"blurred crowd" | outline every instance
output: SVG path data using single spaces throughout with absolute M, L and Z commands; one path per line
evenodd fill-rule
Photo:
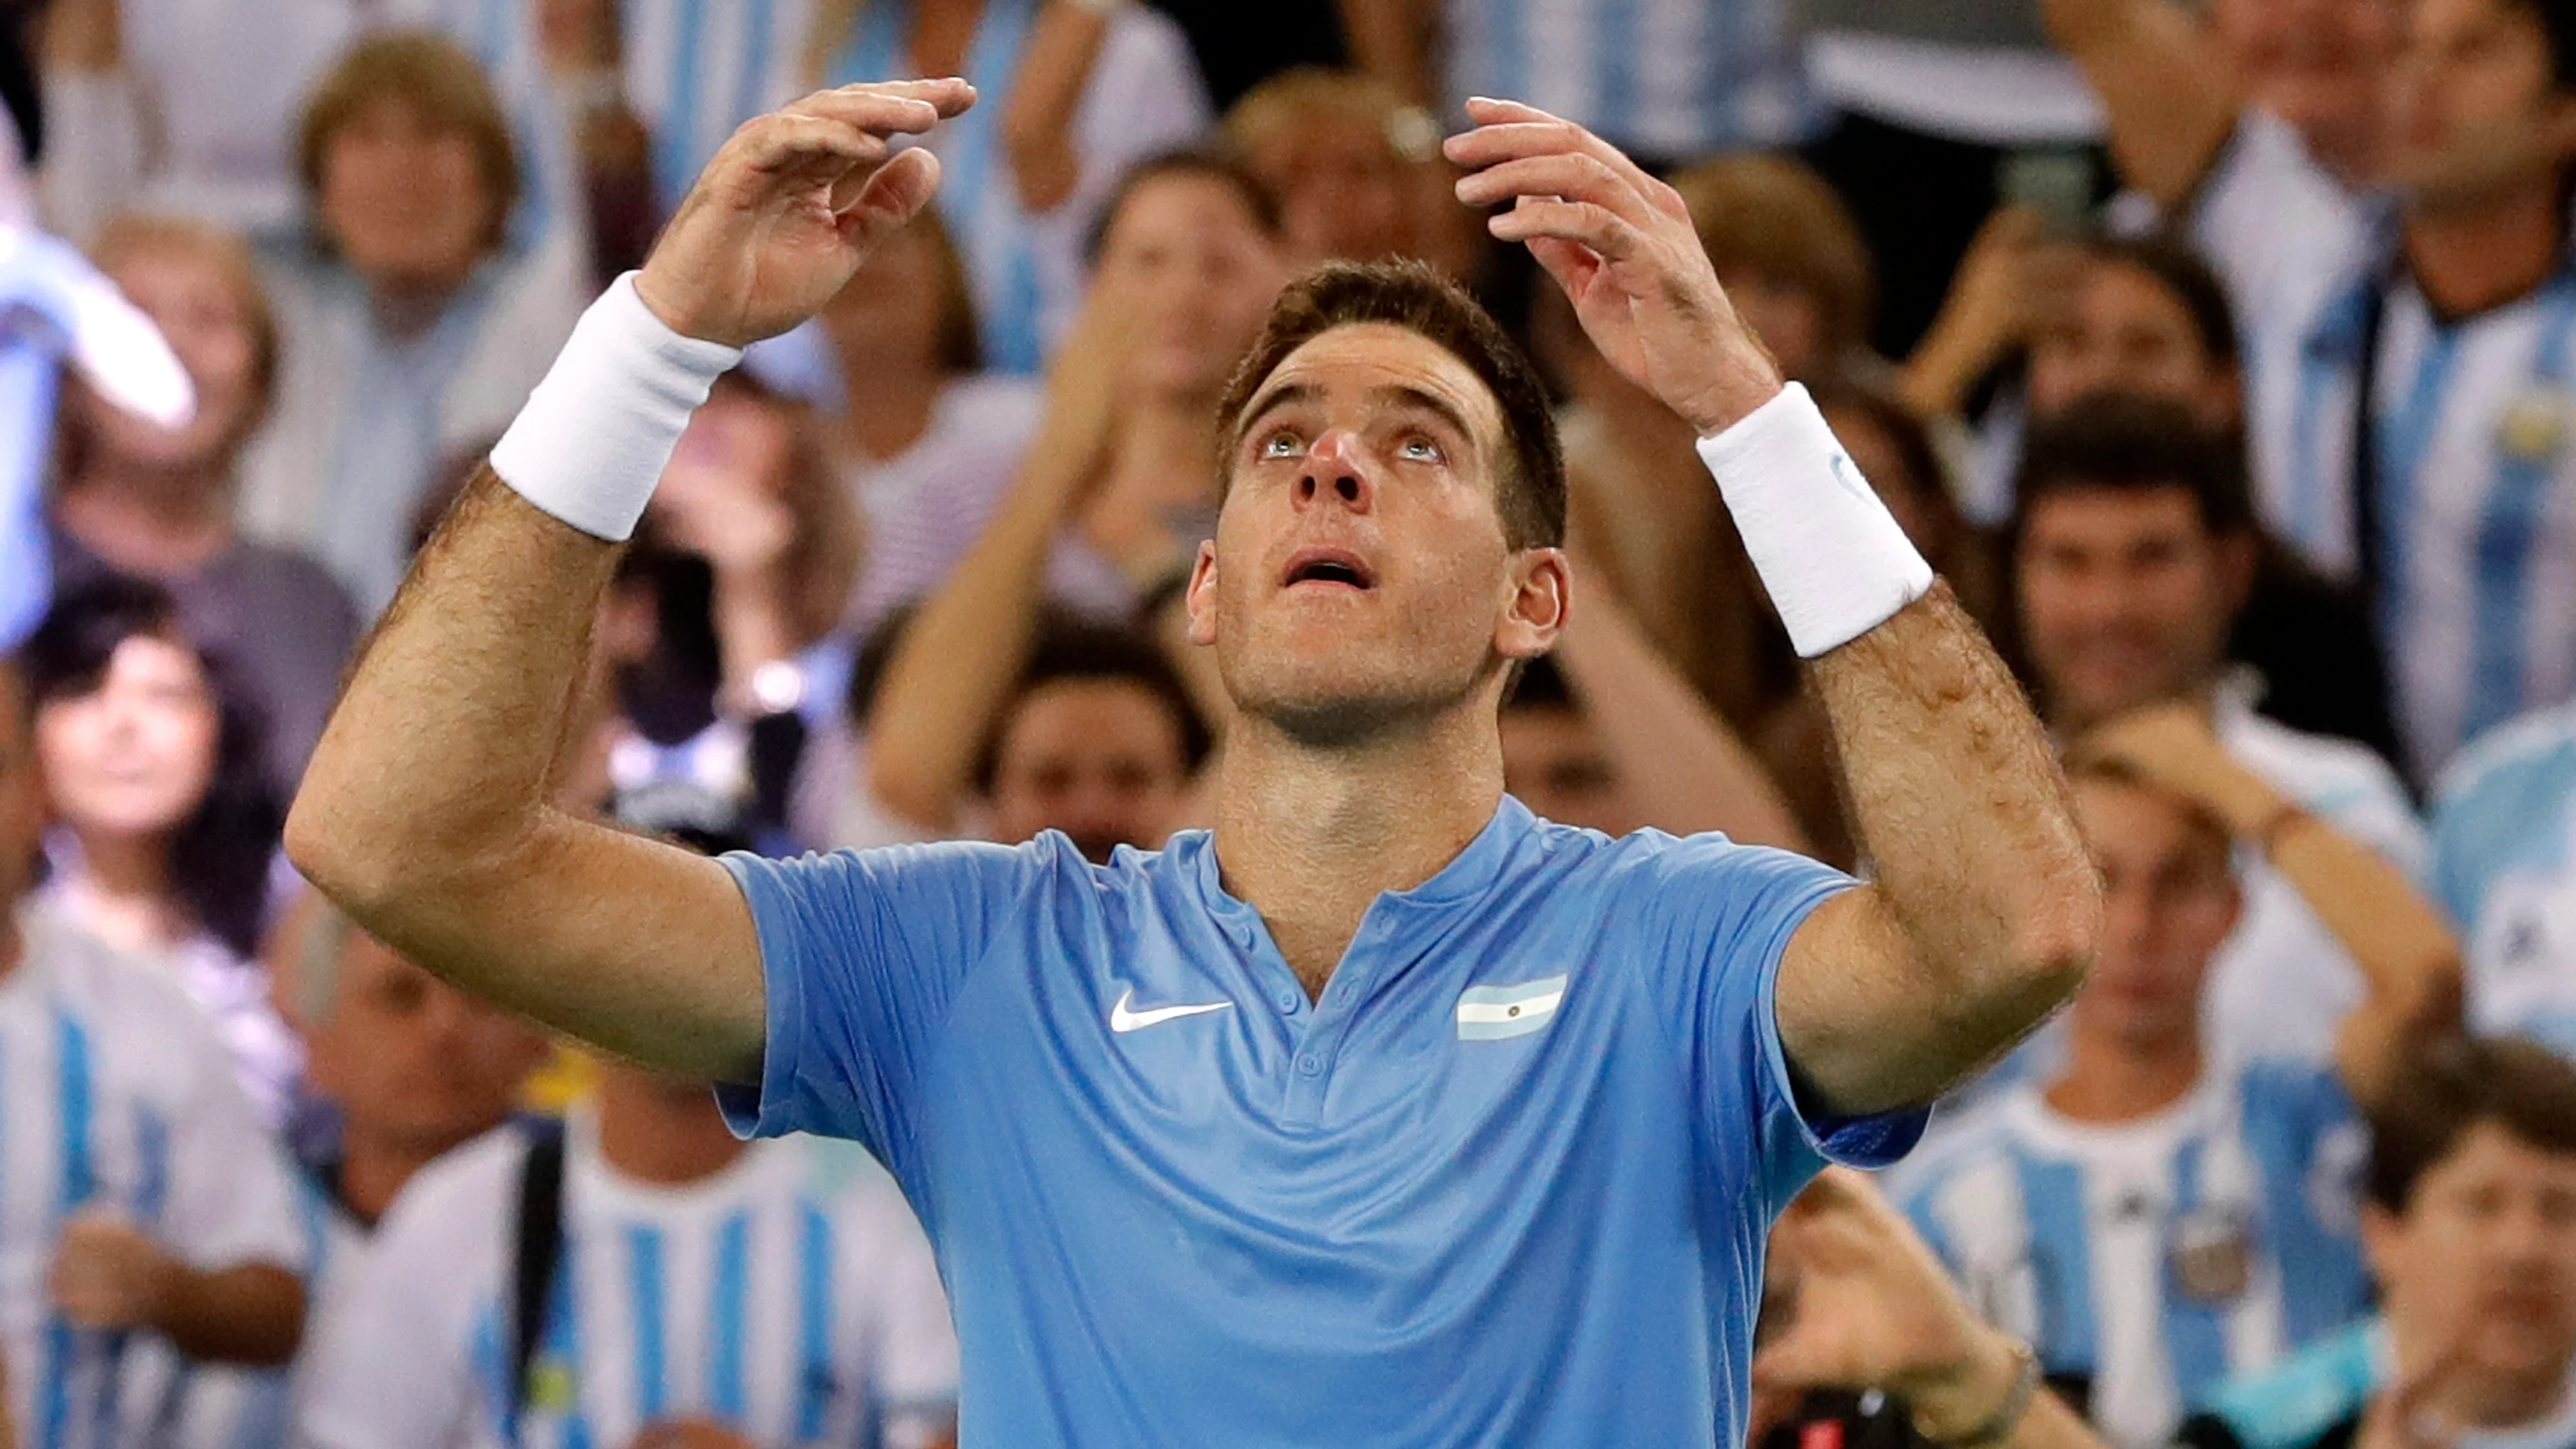
M 704 1084 L 590 1060 L 452 989 L 306 891 L 276 851 L 284 811 L 363 632 L 600 287 L 628 268 L 734 126 L 821 84 L 960 73 L 981 101 L 934 136 L 942 192 L 811 325 L 754 349 L 693 420 L 619 569 L 555 772 L 559 803 L 717 853 L 1065 834 L 1095 860 L 1199 824 L 1228 706 L 1177 605 L 1219 501 L 1217 402 L 1284 280 L 1323 260 L 1415 257 L 1467 283 L 1542 363 L 1561 411 L 1579 599 L 1561 648 L 1522 677 L 1502 724 L 1509 789 L 1544 816 L 1613 833 L 1720 831 L 1864 872 L 1825 722 L 1682 423 L 1593 352 L 1565 299 L 1455 199 L 1438 145 L 1473 94 L 1515 96 L 1591 126 L 1674 182 L 1732 298 L 2018 672 L 2057 739 L 2110 907 L 2104 950 L 2070 1010 L 1942 1107 L 1926 1145 L 1876 1186 L 1834 1174 L 1779 1232 L 1755 1390 L 1769 1443 L 2001 1444 L 1940 1411 L 1980 1367 L 2026 1354 L 2060 1398 L 2012 1433 L 2266 1449 L 2576 1447 L 2576 0 L 523 0 L 9 0 L 0 20 L 0 770 L 0 1405 L 20 1446 L 937 1446 L 954 1435 L 958 1364 L 931 1252 L 890 1177 L 847 1143 L 734 1141 Z

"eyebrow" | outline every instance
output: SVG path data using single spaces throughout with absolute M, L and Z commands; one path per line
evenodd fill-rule
M 1479 439 L 1457 406 L 1424 388 L 1398 384 L 1372 388 L 1367 396 L 1372 403 L 1397 405 L 1427 412 L 1471 445 Z M 1277 388 L 1246 409 L 1243 420 L 1236 430 L 1235 440 L 1238 444 L 1252 433 L 1261 420 L 1280 407 L 1316 401 L 1322 393 L 1314 384 L 1292 383 Z

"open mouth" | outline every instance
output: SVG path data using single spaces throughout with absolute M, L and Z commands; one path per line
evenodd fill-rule
M 1364 591 L 1374 587 L 1374 573 L 1354 554 L 1346 550 L 1327 548 L 1310 548 L 1299 551 L 1291 557 L 1282 575 L 1282 587 L 1293 587 L 1303 584 L 1334 586 Z

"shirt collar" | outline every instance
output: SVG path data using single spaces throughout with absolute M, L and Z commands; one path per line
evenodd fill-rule
M 1399 907 L 1437 907 L 1481 896 L 1502 877 L 1524 840 L 1534 834 L 1538 821 L 1523 803 L 1508 794 L 1502 796 L 1492 817 L 1471 841 L 1432 877 L 1412 889 L 1381 893 L 1379 903 Z M 1211 831 L 1200 829 L 1177 833 L 1166 848 L 1181 872 L 1212 913 L 1228 920 L 1257 916 L 1258 912 L 1225 889 Z

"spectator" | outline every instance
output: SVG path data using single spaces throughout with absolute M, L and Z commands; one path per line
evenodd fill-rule
M 0 901 L 0 957 L 13 988 L 0 994 L 0 1050 L 12 1065 L 0 1103 L 13 1210 L 0 1220 L 0 1355 L 8 1360 L 9 1418 L 41 1446 L 128 1443 L 156 1426 L 116 1417 L 157 1407 L 140 1371 L 161 1347 L 199 1361 L 282 1364 L 296 1347 L 304 1310 L 291 1179 L 274 1143 L 260 1130 L 240 1092 L 230 1057 L 201 1012 L 165 975 L 136 964 L 27 893 L 44 815 L 33 698 L 14 669 L 0 664 Z
M 2475 742 L 2445 771 L 2433 806 L 2428 886 L 2459 926 L 2466 956 L 2466 1011 L 2471 1027 L 2479 1032 L 2525 1034 L 2576 1060 L 2576 881 L 2567 844 L 2576 828 L 2576 705 L 2560 705 L 2522 717 Z
M 2532 1043 L 2510 1040 L 2451 1044 L 2412 1064 L 2372 1118 L 2372 1143 L 2362 1224 L 2385 1320 L 2330 1340 L 2265 1374 L 2226 1385 L 2177 1436 L 2188 1449 L 2324 1449 L 2404 1443 L 2429 1430 L 2454 1443 L 2515 1442 L 2552 1446 L 2576 1442 L 2576 1401 L 2567 1390 L 2576 1361 L 2576 1072 Z
M 559 1135 L 505 1127 L 431 1166 L 404 1188 L 357 1277 L 342 1330 L 318 1345 L 298 1440 L 317 1449 L 440 1449 L 457 1443 L 565 1442 L 620 1446 L 652 1442 L 765 1446 L 873 1442 L 908 1449 L 944 1442 L 953 1422 L 958 1356 L 929 1247 L 891 1179 L 835 1145 L 807 1141 L 743 1144 L 729 1133 L 707 1086 L 608 1065 L 595 1108 L 576 1111 Z M 534 1253 L 515 1205 L 525 1200 L 554 1227 Z M 536 1330 L 524 1345 L 515 1338 L 519 1322 Z
M 961 76 L 978 87 L 978 104 L 924 140 L 946 167 L 937 200 L 966 258 L 988 365 L 1005 372 L 1037 373 L 1067 332 L 1085 294 L 1084 244 L 1099 219 L 1118 210 L 1120 179 L 1141 160 L 1200 138 L 1211 121 L 1205 95 L 1179 28 L 1144 5 L 1122 5 L 1106 16 L 1062 0 L 1039 7 L 1022 0 L 916 0 L 908 5 L 816 0 L 815 50 L 826 85 L 901 76 Z M 1037 38 L 1060 31 L 1041 49 Z
M 2410 8 L 2401 62 L 2386 69 L 2384 178 L 2393 185 L 2393 215 L 2356 205 L 2279 124 L 2244 111 L 2160 0 L 2050 0 L 2053 28 L 2108 101 L 2116 149 L 2133 184 L 2167 206 L 2188 206 L 2192 233 L 2229 279 L 2249 328 L 2249 411 L 2264 515 L 2316 564 L 2363 587 L 2390 663 L 2408 772 L 2429 779 L 2464 739 L 2518 712 L 2576 694 L 2576 512 L 2558 506 L 2576 467 L 2562 420 L 2576 391 L 2576 284 L 2566 266 L 2571 87 L 2576 85 L 2576 10 L 2554 0 L 2436 0 Z
M 2251 1370 L 2348 1324 L 2366 1308 L 2367 1284 L 2345 1184 L 2364 1143 L 2352 1106 L 2384 1104 L 2406 1052 L 2443 1021 L 2442 996 L 2456 985 L 2456 955 L 2438 919 L 2393 866 L 2325 826 L 2225 753 L 2198 712 L 2170 707 L 2118 723 L 2090 738 L 2075 761 L 2077 815 L 2105 880 L 2107 929 L 2090 975 L 2068 1013 L 2066 1063 L 2043 1083 L 2016 1084 L 1984 1104 L 1902 1178 L 1904 1205 L 1976 1302 L 1992 1304 L 2003 1326 L 2028 1338 L 2050 1374 L 2084 1386 L 2092 1418 L 2117 1445 L 2156 1446 L 2225 1374 Z M 2287 1060 L 2233 1065 L 2204 1043 L 2203 982 L 2241 907 L 2230 852 L 2240 840 L 2265 853 L 2330 922 L 2369 980 L 2369 996 L 2345 1021 L 2336 1071 Z
M 1876 301 L 1872 259 L 1847 209 L 1822 177 L 1793 158 L 1764 155 L 1726 158 L 1692 167 L 1674 177 L 1703 246 L 1732 298 L 1789 378 L 1808 381 L 1840 371 L 1865 350 Z
M 1458 206 L 1449 189 L 1454 174 L 1437 153 L 1437 125 L 1389 83 L 1357 73 L 1300 68 L 1263 81 L 1226 112 L 1221 126 L 1225 143 L 1279 200 L 1283 252 L 1293 264 L 1413 257 L 1434 262 L 1455 275 L 1466 276 L 1477 257 L 1472 213 Z
M 217 661 L 181 633 L 175 602 L 157 586 L 114 578 L 65 592 L 24 648 L 26 680 L 36 710 L 36 746 L 54 816 L 53 877 L 43 892 L 65 918 L 116 950 L 152 957 L 217 1022 L 258 1120 L 273 1130 L 282 1125 L 302 1067 L 301 1049 L 276 1015 L 255 956 L 282 811 L 261 769 L 257 725 Z
M 2062 739 L 2072 739 L 2123 713 L 2165 700 L 2188 700 L 2203 711 L 2228 751 L 2300 805 L 2409 870 L 2420 860 L 2423 840 L 2402 787 L 2382 762 L 2349 742 L 2301 734 L 2254 714 L 2221 666 L 2231 618 L 2246 594 L 2255 550 L 2242 483 L 2220 446 L 2177 404 L 2106 395 L 2086 400 L 2034 432 L 2024 458 L 2012 554 L 2024 669 L 2046 719 Z M 2234 1064 L 2277 1055 L 2321 1060 L 2331 1047 L 2334 1025 L 2360 995 L 2352 959 L 2277 873 L 2256 865 L 2244 880 L 2241 922 L 2211 967 L 2204 1031 L 2216 1058 Z
M 1816 120 L 1784 4 L 1773 0 L 1681 0 L 1645 6 L 1578 0 L 1499 6 L 1476 0 L 1408 0 L 1399 8 L 1436 7 L 1442 83 L 1435 87 L 1454 113 L 1474 96 L 1512 97 L 1585 126 L 1654 171 L 1715 153 L 1779 145 L 1804 138 Z
M 846 625 L 855 637 L 866 637 L 898 606 L 927 594 L 956 566 L 1017 472 L 1040 419 L 1044 395 L 1035 381 L 986 372 L 971 293 L 948 227 L 935 211 L 922 214 L 884 243 L 819 318 L 843 383 L 843 408 L 824 423 L 835 459 L 867 518 L 868 553 Z
M 69 585 L 117 571 L 156 580 L 172 591 L 188 635 L 237 663 L 264 722 L 271 789 L 281 800 L 290 794 L 329 711 L 342 667 L 356 644 L 357 619 L 347 595 L 325 570 L 299 553 L 244 539 L 235 523 L 239 456 L 268 409 L 278 372 L 278 329 L 249 252 L 237 239 L 198 222 L 127 215 L 110 222 L 92 247 L 97 262 L 170 338 L 194 385 L 197 410 L 184 428 L 166 430 L 115 406 L 77 379 L 66 391 L 59 433 L 51 538 L 54 572 Z
M 333 570 L 368 614 L 389 600 L 405 564 L 408 523 L 442 453 L 505 425 L 567 334 L 585 296 L 579 258 L 513 250 L 504 230 L 522 175 L 499 100 L 465 51 L 428 35 L 400 34 L 362 41 L 321 80 L 306 107 L 298 137 L 298 164 L 317 228 L 311 250 L 273 269 L 271 281 L 287 341 L 273 416 L 248 458 L 242 508 L 246 530 L 265 540 L 308 548 Z

